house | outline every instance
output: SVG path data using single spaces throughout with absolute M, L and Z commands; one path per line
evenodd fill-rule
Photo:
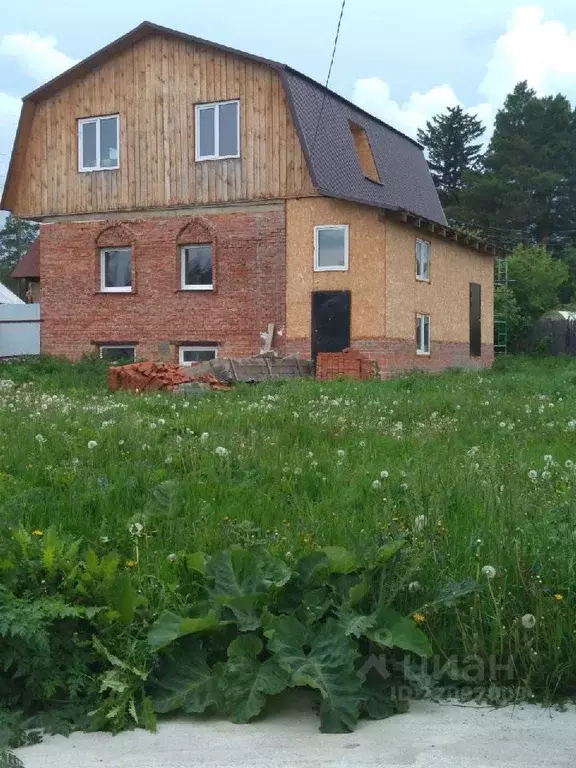
M 92 351 L 109 358 L 173 359 L 185 364 L 216 356 L 242 356 L 257 353 L 270 323 L 274 326 L 273 350 L 308 357 L 353 345 L 378 362 L 383 373 L 415 368 L 439 370 L 447 366 L 486 366 L 492 363 L 493 251 L 485 244 L 449 228 L 419 144 L 290 67 L 146 22 L 25 97 L 1 204 L 16 215 L 41 222 L 42 352 L 75 358 Z
M 28 249 L 10 274 L 10 279 L 22 281 L 23 285 L 22 295 L 25 295 L 27 303 L 39 303 L 40 299 L 40 241 L 38 237 L 36 240 L 31 243 Z

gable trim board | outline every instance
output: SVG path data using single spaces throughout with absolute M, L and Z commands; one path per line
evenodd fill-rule
M 172 39 L 219 51 L 272 68 L 280 79 L 313 184 L 321 195 L 350 200 L 385 209 L 396 210 L 405 209 L 442 224 L 446 221 L 420 145 L 410 138 L 305 75 L 286 65 L 147 22 L 143 22 L 133 30 L 26 96 L 24 102 L 0 207 L 9 209 L 13 207 L 33 116 L 37 105 L 57 94 L 60 90 L 97 69 L 115 56 L 147 38 L 155 36 Z M 377 186 L 362 174 L 348 120 L 361 126 L 368 136 L 382 184 Z

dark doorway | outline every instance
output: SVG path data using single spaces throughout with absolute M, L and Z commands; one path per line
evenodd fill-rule
M 469 321 L 470 327 L 470 351 L 469 353 L 471 357 L 481 357 L 481 288 L 480 284 L 470 283 L 469 288 L 469 307 L 470 317 Z
M 350 291 L 318 291 L 312 293 L 312 353 L 314 360 L 319 352 L 338 352 L 350 346 L 350 318 L 351 296 Z

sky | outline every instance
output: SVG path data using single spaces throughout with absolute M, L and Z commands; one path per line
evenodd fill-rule
M 518 80 L 525 80 L 541 94 L 564 92 L 576 106 L 576 2 L 572 0 L 542 0 L 538 5 L 523 4 L 510 0 L 417 0 L 346 0 L 330 87 L 412 137 L 433 115 L 457 104 L 480 116 L 490 133 L 494 115 Z M 0 188 L 4 180 L 23 95 L 145 20 L 286 63 L 322 82 L 326 80 L 341 0 L 218 0 L 217 4 L 200 0 L 102 0 L 90 5 L 73 0 L 20 0 L 3 4 L 0 20 Z

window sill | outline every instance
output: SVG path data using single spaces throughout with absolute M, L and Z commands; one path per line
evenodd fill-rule
M 194 291 L 207 292 L 214 291 L 214 285 L 208 285 L 204 286 L 181 286 L 176 292 L 196 292 Z
M 348 272 L 349 270 L 347 266 L 341 267 L 336 266 L 326 267 L 320 267 L 314 266 L 314 273 L 329 272 Z
M 417 356 L 424 357 L 430 357 L 430 352 L 426 352 L 417 350 L 416 353 Z
M 416 281 L 418 282 L 430 284 L 430 278 L 425 278 L 416 276 Z
M 119 170 L 121 166 L 117 166 L 113 167 L 91 168 L 79 168 L 78 171 L 80 173 L 91 173 L 107 171 L 112 171 Z
M 216 156 L 196 157 L 196 162 L 218 161 L 225 160 L 236 159 L 240 159 L 240 154 L 235 155 L 223 156 Z
M 133 296 L 137 294 L 136 290 L 124 291 L 96 290 L 98 291 L 94 291 L 94 295 L 111 296 Z

